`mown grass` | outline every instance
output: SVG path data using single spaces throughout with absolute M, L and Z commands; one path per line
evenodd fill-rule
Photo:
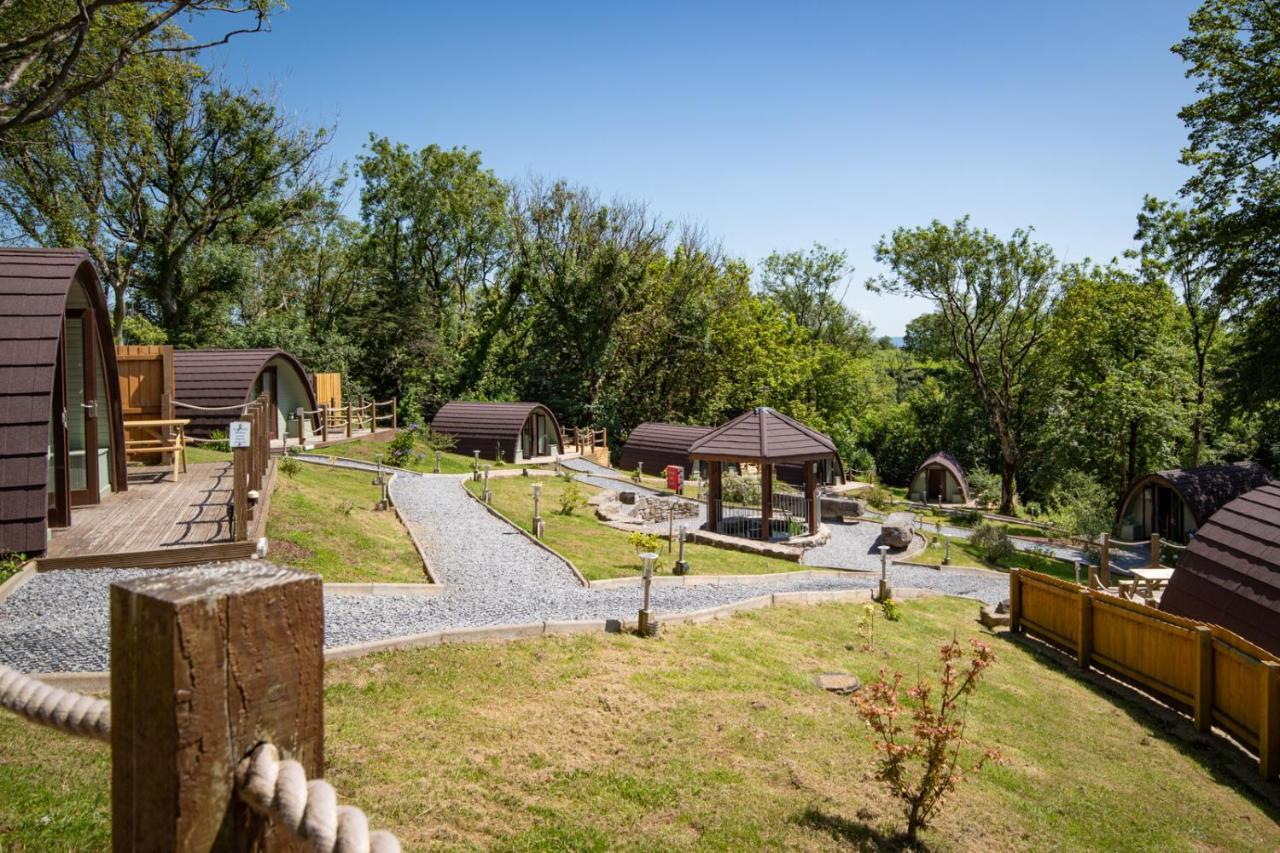
M 381 511 L 374 509 L 380 497 L 380 488 L 371 484 L 371 473 L 295 461 L 297 470 L 291 477 L 278 467 L 266 528 L 273 560 L 317 573 L 329 582 L 424 582 L 428 580 L 413 542 L 393 510 Z
M 770 609 L 711 624 L 668 628 L 654 641 L 616 634 L 540 639 L 504 644 L 448 645 L 336 663 L 326 669 L 326 775 L 344 800 L 364 808 L 374 826 L 395 830 L 407 849 L 606 850 L 893 848 L 902 823 L 897 806 L 871 777 L 872 749 L 848 699 L 823 692 L 811 680 L 817 672 L 850 671 L 867 681 L 884 665 L 914 675 L 936 670 L 936 646 L 954 637 L 987 636 L 999 658 L 970 703 L 969 737 L 1002 750 L 1007 762 L 967 779 L 924 840 L 932 850 L 1274 850 L 1280 847 L 1280 807 L 1273 789 L 1263 793 L 1241 782 L 1255 771 L 1217 746 L 1191 745 L 1175 737 L 1145 706 L 1114 698 L 1079 680 L 1071 669 L 1022 644 L 991 637 L 974 622 L 974 602 L 937 599 L 902 603 L 903 621 L 876 623 L 877 651 L 863 651 L 857 628 L 859 605 Z M 69 739 L 0 714 L 0 837 L 13 850 L 96 849 L 107 843 L 107 748 Z
M 627 532 L 606 526 L 595 518 L 593 508 L 582 506 L 569 515 L 560 513 L 561 498 L 571 481 L 556 477 L 512 478 L 490 478 L 493 507 L 527 531 L 532 531 L 533 500 L 531 487 L 534 482 L 542 484 L 541 512 L 544 523 L 544 542 L 575 564 L 588 580 L 621 577 L 635 577 L 641 573 L 641 565 Z M 805 568 L 796 562 L 687 543 L 686 558 L 695 574 L 753 574 L 793 571 Z M 676 558 L 675 553 L 668 553 L 664 534 L 659 573 L 670 573 Z M 578 482 L 579 494 L 585 499 L 601 490 Z M 483 493 L 482 483 L 466 481 L 466 488 L 478 497 Z M 694 525 L 697 521 L 685 520 L 686 525 Z
M 379 437 L 375 438 L 366 437 L 320 447 L 311 452 L 320 455 L 341 457 L 374 463 L 382 456 L 384 464 L 390 464 L 388 457 L 389 433 L 384 433 L 388 438 Z M 443 452 L 441 462 L 441 474 L 471 473 L 474 458 L 451 452 Z M 435 461 L 434 452 L 420 448 L 421 459 L 416 454 L 398 467 L 424 473 L 433 473 Z
M 1024 568 L 1050 575 L 1066 580 L 1075 580 L 1074 570 L 1071 564 L 1055 557 L 1026 552 L 1017 552 L 1013 556 L 997 561 L 990 561 L 967 539 L 942 536 L 937 545 L 931 544 L 922 552 L 911 558 L 908 562 L 941 565 L 946 555 L 944 541 L 951 539 L 950 566 L 956 568 L 982 568 L 1005 572 L 1013 568 Z M 933 534 L 922 530 L 926 538 L 932 542 Z M 1082 566 L 1082 570 L 1087 576 L 1087 570 Z

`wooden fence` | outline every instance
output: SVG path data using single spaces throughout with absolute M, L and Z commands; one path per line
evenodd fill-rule
M 238 420 L 250 422 L 250 433 L 249 446 L 233 448 L 233 472 L 232 531 L 234 541 L 244 541 L 248 536 L 248 524 L 253 518 L 258 506 L 264 501 L 263 486 L 271 457 L 270 440 L 270 423 L 268 419 L 274 417 L 268 395 L 263 394 L 245 407 Z
M 174 384 L 173 347 L 165 345 L 115 345 L 123 418 L 125 422 L 144 420 L 161 420 L 174 418 L 173 390 Z M 172 430 L 158 427 L 143 430 L 134 437 L 160 446 L 172 443 Z M 148 462 L 157 464 L 165 460 L 161 454 L 143 454 Z
M 331 400 L 326 402 L 322 397 L 319 408 L 315 412 L 319 417 L 321 442 L 350 438 L 355 434 L 374 433 L 383 430 L 395 431 L 398 427 L 398 403 L 395 397 L 385 401 L 367 400 L 361 394 L 354 403 L 349 400 L 344 407 Z
M 314 377 L 314 384 L 317 401 L 322 405 L 327 405 L 334 410 L 343 406 L 342 373 L 316 373 Z
M 1204 624 L 1042 574 L 1016 569 L 1010 572 L 1011 631 L 1028 633 L 1074 653 L 1081 668 L 1095 667 L 1133 683 L 1190 713 L 1198 730 L 1207 731 L 1215 724 L 1256 752 L 1263 777 L 1268 779 L 1280 776 L 1280 659 L 1222 627 Z

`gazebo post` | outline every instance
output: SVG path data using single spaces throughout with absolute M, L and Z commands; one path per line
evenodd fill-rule
M 773 465 L 762 461 L 760 466 L 761 476 L 761 511 L 762 515 L 760 537 L 762 541 L 768 542 L 771 538 L 772 504 L 773 494 Z
M 817 483 L 816 472 L 816 462 L 811 460 L 804 463 L 805 493 L 808 531 L 809 535 L 817 535 L 819 526 L 819 515 L 816 494 Z
M 722 472 L 723 466 L 720 461 L 708 461 L 708 523 L 710 532 L 719 532 L 723 514 L 721 498 L 722 494 Z

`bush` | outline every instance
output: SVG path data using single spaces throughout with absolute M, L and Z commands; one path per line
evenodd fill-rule
M 572 515 L 579 508 L 586 505 L 586 500 L 582 497 L 579 485 L 576 480 L 569 479 L 559 497 L 560 508 L 558 512 L 562 515 Z
M 1070 471 L 1060 477 L 1047 499 L 1053 521 L 1069 535 L 1075 537 L 1094 538 L 1111 529 L 1113 518 L 1113 497 L 1104 486 L 1080 471 Z
M 722 500 L 729 503 L 735 503 L 758 506 L 762 498 L 762 490 L 759 478 L 727 474 L 722 477 Z
M 991 506 L 999 502 L 1001 494 L 1001 479 L 999 475 L 979 467 L 966 472 L 972 498 L 981 506 Z
M 984 516 L 981 511 L 974 509 L 970 509 L 957 512 L 951 515 L 951 520 L 954 525 L 965 527 L 975 527 L 984 521 Z
M 637 556 L 643 553 L 649 553 L 660 554 L 663 540 L 658 534 L 635 531 L 629 535 L 628 539 Z M 658 572 L 662 567 L 662 561 L 659 557 L 654 564 L 654 571 Z
M 19 572 L 23 564 L 27 559 L 24 553 L 4 553 L 0 555 L 0 584 Z
M 301 462 L 290 456 L 284 456 L 279 462 L 279 469 L 281 473 L 290 478 L 294 477 L 301 469 Z
M 861 492 L 860 496 L 873 508 L 880 511 L 885 511 L 889 509 L 893 506 L 895 500 L 893 495 L 886 487 L 879 485 L 873 485 L 872 487 Z
M 221 452 L 230 452 L 230 448 L 228 438 L 228 432 L 224 429 L 216 429 L 210 432 L 207 442 L 203 445 L 210 450 Z
M 855 710 L 871 730 L 876 753 L 875 779 L 885 783 L 891 795 L 901 801 L 907 821 L 906 838 L 914 845 L 920 829 L 927 827 L 966 774 L 978 772 L 989 761 L 1001 760 L 995 749 L 983 749 L 978 759 L 966 768 L 960 751 L 969 741 L 964 735 L 967 698 L 977 687 L 985 670 L 996 658 L 988 645 L 972 639 L 968 657 L 957 639 L 940 646 L 940 672 L 936 683 L 920 678 L 914 687 L 902 691 L 903 674 L 882 669 L 878 680 L 854 695 Z M 903 717 L 909 717 L 910 725 L 904 725 Z
M 984 522 L 977 526 L 970 541 L 987 562 L 998 563 L 1013 556 L 1016 552 L 1005 527 L 1001 525 Z
M 417 435 L 413 429 L 399 431 L 393 439 L 387 446 L 387 457 L 390 464 L 397 467 L 404 467 L 415 455 L 417 444 Z

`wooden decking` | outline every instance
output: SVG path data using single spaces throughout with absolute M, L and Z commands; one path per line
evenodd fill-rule
M 191 464 L 187 473 L 174 483 L 170 467 L 129 468 L 128 491 L 107 495 L 100 505 L 73 509 L 71 527 L 54 530 L 45 556 L 37 561 L 38 569 L 177 565 L 201 561 L 245 557 L 254 553 L 257 535 L 251 535 L 248 542 L 234 542 L 228 511 L 232 487 L 231 462 Z

